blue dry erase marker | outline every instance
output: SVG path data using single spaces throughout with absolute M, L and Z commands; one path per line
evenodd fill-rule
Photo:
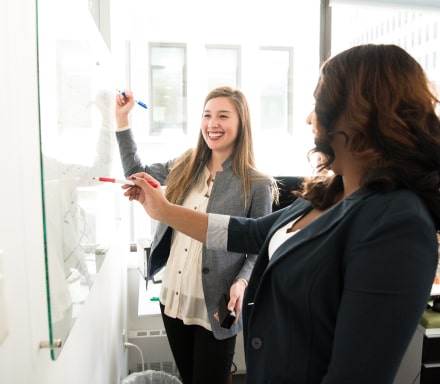
M 141 101 L 135 100 L 136 103 L 140 106 L 146 109 L 148 108 L 146 104 Z M 121 91 L 117 91 L 123 96 L 126 97 L 126 96 L 125 92 Z

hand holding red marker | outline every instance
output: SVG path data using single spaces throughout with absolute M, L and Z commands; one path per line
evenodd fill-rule
M 124 195 L 126 197 L 131 201 L 137 201 L 142 205 L 148 215 L 153 219 L 163 218 L 167 216 L 165 212 L 172 204 L 167 199 L 165 195 L 165 186 L 162 188 L 159 182 L 153 178 L 148 174 L 144 172 L 138 172 L 140 173 L 135 173 L 130 176 L 128 181 L 133 180 L 135 185 L 123 185 L 121 188 L 125 190 Z
M 93 177 L 93 179 L 102 182 L 109 182 L 114 183 L 131 185 L 135 185 L 133 181 L 132 180 L 124 179 L 119 179 L 107 177 Z M 146 180 L 152 187 L 156 188 L 158 187 L 158 183 L 153 180 Z

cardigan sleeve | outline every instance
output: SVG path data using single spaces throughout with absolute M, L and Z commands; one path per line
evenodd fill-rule
M 149 165 L 142 165 L 138 152 L 132 129 L 128 129 L 121 131 L 117 131 L 116 134 L 122 165 L 125 177 L 128 177 L 137 172 L 146 172 L 155 178 L 163 185 L 167 176 L 168 176 L 169 170 L 175 159 L 164 163 L 156 163 Z

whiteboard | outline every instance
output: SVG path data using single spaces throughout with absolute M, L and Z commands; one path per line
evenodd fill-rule
M 111 55 L 88 8 L 88 0 L 38 0 L 38 32 L 40 131 L 40 153 L 45 245 L 45 260 L 47 273 L 48 307 L 51 353 L 53 359 L 57 358 L 63 348 L 54 348 L 55 341 L 59 340 L 63 346 L 73 325 L 81 310 L 93 285 L 94 280 L 110 247 L 121 218 L 119 206 L 121 191 L 112 185 L 99 185 L 92 177 L 112 175 L 115 149 L 114 118 L 114 105 L 115 87 L 113 83 Z

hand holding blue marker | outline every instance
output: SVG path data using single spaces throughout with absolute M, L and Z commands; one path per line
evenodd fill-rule
M 136 104 L 137 103 L 140 106 L 146 109 L 148 108 L 146 104 L 143 102 L 138 100 L 134 100 Z M 125 92 L 121 91 L 117 91 L 124 97 L 126 97 L 126 96 Z

